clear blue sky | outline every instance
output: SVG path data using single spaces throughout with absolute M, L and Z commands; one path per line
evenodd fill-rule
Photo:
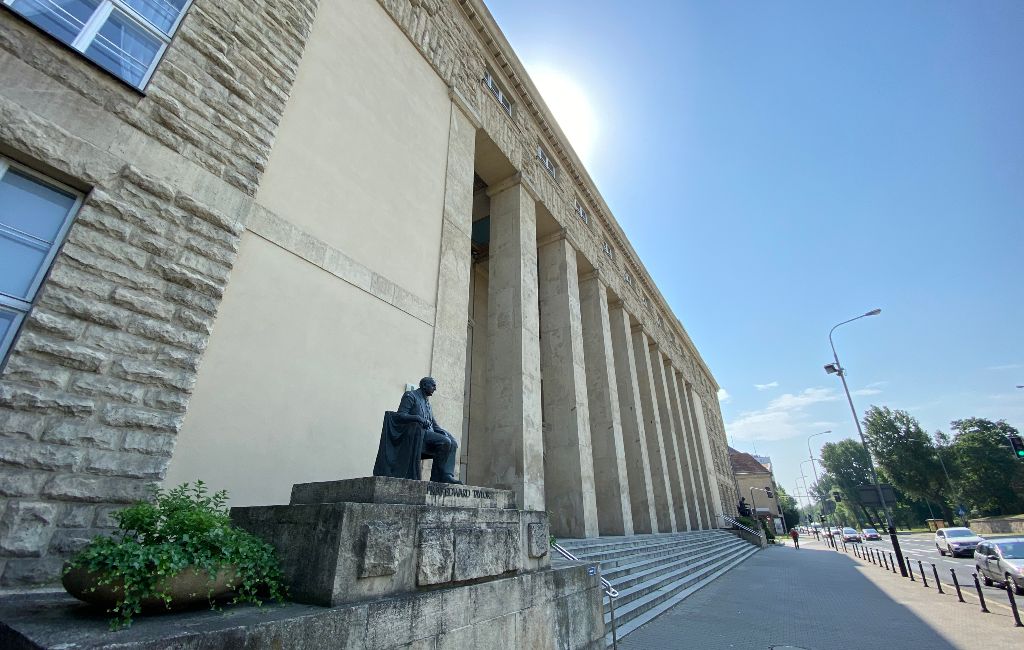
M 723 412 L 732 446 L 773 456 L 778 481 L 792 494 L 809 433 L 833 429 L 816 443 L 857 435 L 838 380 L 821 369 L 831 358 L 826 334 L 832 325 L 879 306 L 884 312 L 836 330 L 837 345 L 861 412 L 873 403 L 911 411 L 931 433 L 962 417 L 1002 418 L 1024 427 L 1024 345 L 1024 1 L 847 3 L 688 1 L 654 2 L 491 0 L 487 4 L 528 70 L 550 88 L 553 109 L 644 263 L 724 389 Z

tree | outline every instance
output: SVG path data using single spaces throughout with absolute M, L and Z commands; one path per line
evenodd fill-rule
M 905 411 L 873 406 L 866 412 L 863 422 L 865 426 L 864 432 L 867 445 L 879 465 L 891 479 L 894 486 L 911 497 L 935 502 L 937 497 L 946 519 L 953 521 L 952 512 L 942 495 L 950 491 L 937 458 L 935 444 L 916 419 Z
M 951 422 L 951 428 L 955 432 L 946 457 L 952 459 L 951 473 L 955 475 L 956 486 L 962 499 L 981 515 L 1002 515 L 1015 514 L 1024 510 L 1024 465 L 1012 455 L 1007 439 L 1008 434 L 1018 434 L 1016 429 L 1002 420 L 995 422 L 981 418 L 968 418 Z
M 869 453 L 863 445 L 850 439 L 846 439 L 835 443 L 826 443 L 821 450 L 822 463 L 834 479 L 835 485 L 845 498 L 846 508 L 858 522 L 863 521 L 872 522 L 873 518 L 863 505 L 860 499 L 859 486 L 872 484 Z
M 776 485 L 776 493 L 779 504 L 782 508 L 784 521 L 787 529 L 799 524 L 800 520 L 800 513 L 797 506 L 796 500 L 791 496 L 787 494 L 784 488 L 780 485 Z

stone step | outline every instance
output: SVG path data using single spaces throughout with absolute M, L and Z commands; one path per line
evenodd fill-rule
M 735 536 L 725 533 L 708 534 L 680 533 L 669 535 L 646 536 L 646 540 L 613 545 L 609 544 L 577 545 L 573 548 L 563 545 L 569 552 L 579 558 L 581 562 L 591 563 L 602 562 L 612 559 L 626 557 L 640 553 L 652 553 L 659 550 L 669 550 L 685 546 L 701 546 L 715 539 L 723 539 L 722 534 L 735 540 Z M 572 561 L 563 558 L 559 561 L 572 565 Z M 555 558 L 562 558 L 556 552 Z
M 624 570 L 628 571 L 634 567 L 642 568 L 645 563 L 671 560 L 682 555 L 695 555 L 708 552 L 721 546 L 734 543 L 735 539 L 731 540 L 712 540 L 700 544 L 660 548 L 647 552 L 640 552 L 617 558 L 607 560 L 599 562 L 603 573 L 607 578 L 611 575 L 620 575 Z
M 658 592 L 653 592 L 629 604 L 624 616 L 616 598 L 616 635 L 620 639 L 666 611 L 728 571 L 760 549 L 748 544 L 745 549 L 733 556 L 723 559 L 691 579 L 684 581 L 680 584 L 666 586 Z M 612 644 L 610 624 L 610 613 L 605 613 L 606 628 L 610 630 L 606 636 L 606 643 L 609 648 Z
M 648 594 L 659 590 L 667 585 L 679 583 L 688 579 L 691 574 L 699 574 L 710 566 L 715 565 L 723 559 L 727 559 L 741 552 L 744 542 L 729 548 L 727 552 L 707 553 L 675 563 L 666 567 L 654 567 L 638 573 L 620 581 L 622 585 L 614 581 L 611 582 L 619 592 L 619 596 L 616 600 L 618 607 L 639 599 Z
M 621 592 L 643 582 L 683 567 L 698 565 L 700 561 L 706 558 L 722 557 L 734 554 L 740 551 L 745 543 L 741 541 L 731 544 L 721 545 L 703 552 L 682 554 L 676 557 L 638 562 L 628 568 L 611 572 L 602 571 L 602 575 L 612 583 L 615 588 Z
M 723 531 L 715 530 L 706 531 L 693 531 L 669 533 L 647 534 L 628 536 L 619 536 L 558 540 L 561 545 L 575 554 L 574 549 L 604 549 L 646 546 L 661 540 L 699 538 L 707 536 L 723 535 Z

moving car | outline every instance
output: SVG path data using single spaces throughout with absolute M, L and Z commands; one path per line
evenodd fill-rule
M 881 540 L 881 536 L 876 529 L 872 528 L 866 528 L 862 530 L 862 535 L 864 540 Z
M 845 542 L 862 542 L 861 537 L 857 530 L 849 527 L 844 527 L 841 532 L 842 536 L 842 540 Z
M 935 545 L 941 556 L 947 553 L 954 557 L 961 554 L 972 555 L 978 544 L 985 540 L 976 534 L 968 528 L 961 527 L 939 528 L 935 534 Z
M 995 582 L 1001 582 L 1015 590 L 1016 594 L 1024 595 L 1024 537 L 1016 537 L 985 541 L 977 545 L 974 555 L 977 573 L 982 577 L 986 586 L 990 586 Z

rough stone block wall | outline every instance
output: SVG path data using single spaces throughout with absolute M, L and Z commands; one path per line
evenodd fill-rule
M 65 558 L 83 546 L 94 534 L 111 529 L 111 511 L 143 497 L 164 476 L 255 194 L 315 16 L 318 0 L 195 0 L 144 94 L 135 91 L 0 7 L 0 152 L 81 189 L 86 198 L 0 376 L 0 588 L 54 581 Z

